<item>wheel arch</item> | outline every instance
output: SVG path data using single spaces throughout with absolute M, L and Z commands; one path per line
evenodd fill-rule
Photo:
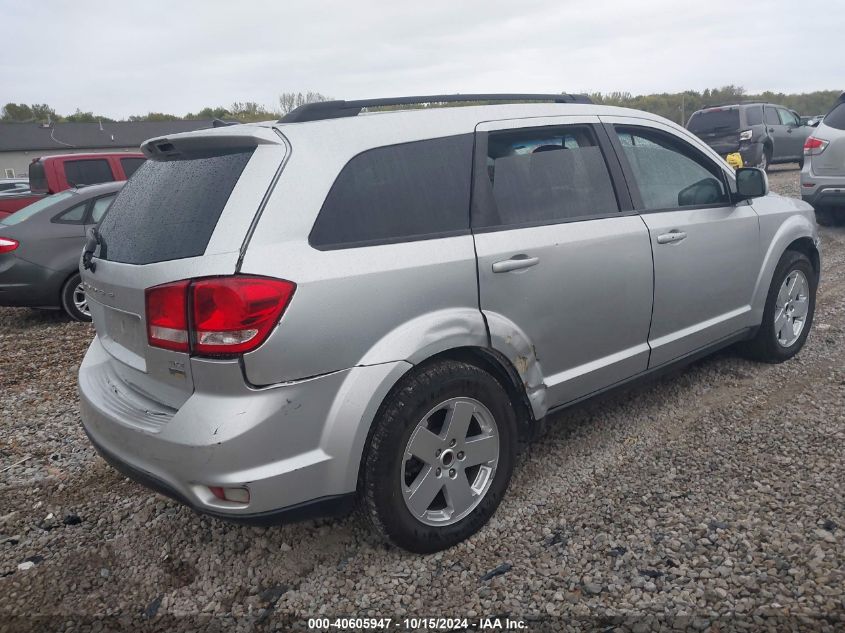
M 476 366 L 490 374 L 500 383 L 514 405 L 518 428 L 520 433 L 520 439 L 527 440 L 536 432 L 537 421 L 525 387 L 515 366 L 501 353 L 489 347 L 463 346 L 445 350 L 426 359 L 419 365 L 434 363 L 443 360 L 452 360 L 462 362 Z
M 509 398 L 515 405 L 515 411 L 520 442 L 524 442 L 533 438 L 542 428 L 541 421 L 536 418 L 524 385 L 516 368 L 503 354 L 491 348 L 473 345 L 464 345 L 439 351 L 413 364 L 402 363 L 393 374 L 386 378 L 390 381 L 389 388 L 383 389 L 383 395 L 371 416 L 367 416 L 367 429 L 356 471 L 357 487 L 359 492 L 363 470 L 362 466 L 367 456 L 376 421 L 406 377 L 413 372 L 431 364 L 448 360 L 463 362 L 476 366 L 492 375 L 502 386 Z
M 820 253 L 811 237 L 802 237 L 792 241 L 785 250 L 791 250 L 799 252 L 807 256 L 811 263 L 817 279 L 820 277 L 821 270 Z
M 795 250 L 808 256 L 816 273 L 820 276 L 820 254 L 817 246 L 815 226 L 804 213 L 797 213 L 787 217 L 773 232 L 766 247 L 752 298 L 752 310 L 755 324 L 759 324 L 762 320 L 765 303 L 775 270 L 779 261 L 788 250 Z M 760 218 L 764 236 L 767 232 L 766 226 L 772 218 L 763 213 Z

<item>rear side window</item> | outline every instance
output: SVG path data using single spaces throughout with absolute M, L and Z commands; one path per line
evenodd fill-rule
M 730 199 L 720 168 L 699 153 L 687 143 L 671 135 L 636 127 L 620 127 L 616 129 L 624 154 L 631 168 L 645 210 L 666 210 L 692 206 L 728 204 Z
M 837 105 L 827 114 L 823 120 L 824 124 L 830 127 L 841 130 L 845 130 L 845 101 Z
M 339 173 L 322 207 L 309 236 L 309 243 L 316 248 L 329 249 L 440 237 L 469 230 L 469 198 L 472 158 L 472 135 L 468 134 L 386 146 L 366 151 L 352 158 Z
M 9 226 L 17 224 L 24 221 L 33 216 L 41 211 L 50 207 L 77 194 L 71 190 L 67 190 L 59 193 L 44 197 L 2 219 L 2 224 Z
M 86 185 L 96 184 L 115 181 L 110 165 L 106 159 L 87 159 L 85 160 L 72 160 L 64 162 L 65 175 L 68 182 L 71 186 Z
M 121 158 L 120 161 L 124 172 L 127 179 L 130 178 L 145 161 L 145 158 L 140 158 L 130 157 L 128 158 Z
M 567 126 L 552 128 L 532 128 L 488 134 L 487 174 L 492 186 L 493 208 L 475 221 L 478 227 L 549 224 L 617 212 L 619 208 L 607 166 L 592 130 L 586 126 Z
M 750 126 L 757 125 L 761 125 L 763 122 L 763 112 L 761 106 L 751 106 L 746 108 L 745 112 L 746 120 L 746 125 Z
M 164 161 L 148 160 L 137 171 L 117 196 L 99 228 L 101 239 L 99 258 L 123 263 L 144 264 L 203 255 L 224 207 L 242 172 L 254 151 L 250 150 Z

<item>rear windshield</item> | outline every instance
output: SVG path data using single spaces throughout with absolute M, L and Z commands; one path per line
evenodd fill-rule
M 101 239 L 99 258 L 130 264 L 144 264 L 203 255 L 223 209 L 254 150 L 250 149 L 206 156 L 164 161 L 148 160 L 137 170 L 118 195 L 99 228 Z
M 8 216 L 2 220 L 2 224 L 9 225 L 15 225 L 31 217 L 42 210 L 70 197 L 76 193 L 68 190 L 55 194 L 46 196 Z
M 696 112 L 691 118 L 687 126 L 689 130 L 695 134 L 738 131 L 740 124 L 738 109 L 718 109 L 716 110 L 708 110 Z
M 830 127 L 841 130 L 845 130 L 845 101 L 837 105 L 827 114 L 823 120 L 824 124 Z
M 44 164 L 40 161 L 34 161 L 29 166 L 29 178 L 31 191 L 39 193 L 47 192 L 48 186 Z

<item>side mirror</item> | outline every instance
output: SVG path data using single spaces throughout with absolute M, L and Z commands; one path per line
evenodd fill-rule
M 736 170 L 737 197 L 741 200 L 750 199 L 765 196 L 769 191 L 767 175 L 763 170 L 756 168 L 740 168 Z

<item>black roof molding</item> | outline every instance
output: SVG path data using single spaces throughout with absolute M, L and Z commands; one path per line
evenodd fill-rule
M 574 103 L 591 104 L 592 100 L 587 95 L 560 94 L 470 94 L 428 95 L 346 101 L 340 100 L 310 103 L 298 107 L 280 118 L 279 123 L 291 123 L 357 116 L 362 109 L 388 106 L 417 105 L 432 103 L 455 103 L 485 101 L 492 101 L 504 103 L 535 102 Z

